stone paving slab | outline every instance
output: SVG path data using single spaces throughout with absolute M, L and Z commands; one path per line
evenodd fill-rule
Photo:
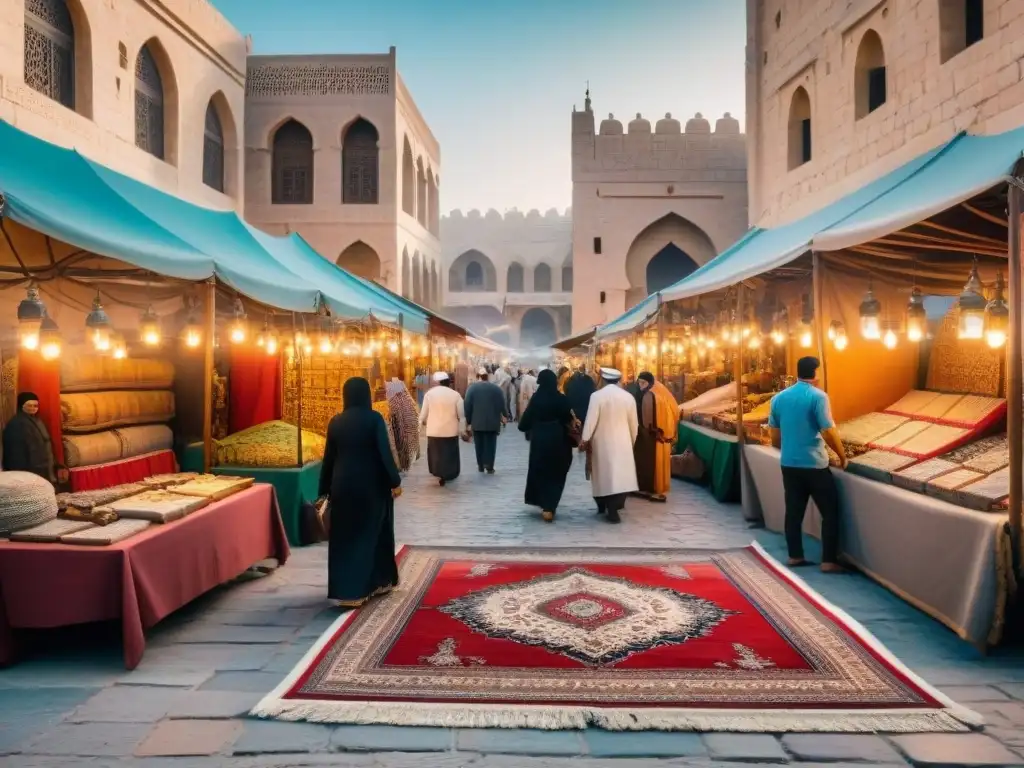
M 243 714 L 280 682 L 339 614 L 325 599 L 327 548 L 319 546 L 294 550 L 288 565 L 268 576 L 235 581 L 196 600 L 149 632 L 147 652 L 137 670 L 125 672 L 120 648 L 69 643 L 59 651 L 0 671 L 0 755 L 0 765 L 29 768 L 288 768 L 322 765 L 385 768 L 667 768 L 671 766 L 745 767 L 762 762 L 799 766 L 828 765 L 937 765 L 967 750 L 985 760 L 1020 765 L 1024 746 L 1024 653 L 998 649 L 985 658 L 950 632 L 883 589 L 860 576 L 831 577 L 812 570 L 800 573 L 810 585 L 887 640 L 891 649 L 923 677 L 991 720 L 985 733 L 894 736 L 811 734 L 708 734 L 582 731 L 460 730 L 324 725 L 248 719 Z M 471 445 L 462 445 L 464 476 L 440 489 L 419 462 L 404 482 L 405 493 L 396 506 L 396 538 L 409 543 L 472 546 L 536 546 L 743 547 L 755 538 L 777 558 L 786 554 L 781 535 L 747 529 L 737 506 L 718 504 L 700 487 L 675 481 L 668 504 L 656 505 L 630 499 L 622 525 L 614 527 L 597 521 L 581 464 L 574 464 L 556 523 L 549 525 L 522 504 L 527 446 L 518 434 L 508 433 L 500 439 L 497 475 L 476 474 Z M 191 756 L 133 756 L 137 750 L 162 754 L 192 750 Z M 943 744 L 938 763 L 926 746 L 937 739 Z M 808 541 L 808 554 L 817 554 L 817 542 Z M 215 749 L 220 755 L 193 754 Z

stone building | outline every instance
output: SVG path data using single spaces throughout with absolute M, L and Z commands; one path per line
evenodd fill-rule
M 447 276 L 444 296 L 445 314 L 500 343 L 525 348 L 545 345 L 571 332 L 572 295 L 574 280 L 572 257 L 572 226 L 571 209 L 562 214 L 553 208 L 543 215 L 535 209 L 525 214 L 513 209 L 503 215 L 492 209 L 485 214 L 475 209 L 465 214 L 457 209 L 441 219 L 442 250 Z
M 962 132 L 996 133 L 1024 124 L 1024 1 L 1015 0 L 747 0 L 747 123 L 749 134 L 750 211 L 752 223 L 771 226 L 792 221 L 835 200 Z
M 47 141 L 75 148 L 92 159 L 163 190 L 209 207 L 243 210 L 241 146 L 247 42 L 209 3 L 192 0 L 47 0 L 0 0 L 0 118 Z
M 372 279 L 424 305 L 437 306 L 442 291 L 439 228 L 440 149 L 398 73 L 394 47 L 385 55 L 250 56 L 248 63 L 245 130 L 246 216 L 253 223 L 274 234 L 298 232 L 323 256 L 358 275 Z
M 572 260 L 574 271 L 572 325 L 575 332 L 611 320 L 650 294 L 683 278 L 737 240 L 748 227 L 746 138 L 738 121 L 726 113 L 714 126 L 699 113 L 682 125 L 668 113 L 653 126 L 639 114 L 624 127 L 612 114 L 597 127 L 588 92 L 583 110 L 572 113 L 572 163 L 573 197 Z

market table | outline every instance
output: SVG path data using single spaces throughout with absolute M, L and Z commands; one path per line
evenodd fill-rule
M 274 486 L 277 496 L 288 541 L 291 546 L 302 546 L 300 531 L 301 510 L 303 503 L 316 501 L 318 495 L 319 479 L 322 462 L 318 460 L 306 464 L 302 467 L 268 468 L 221 466 L 212 468 L 210 473 L 224 475 L 254 477 L 258 483 L 267 483 Z M 182 471 L 191 472 L 202 472 L 202 445 L 186 447 L 182 457 Z
M 153 526 L 124 541 L 106 547 L 0 541 L 0 664 L 12 664 L 16 656 L 14 630 L 52 628 L 120 618 L 126 669 L 135 669 L 145 650 L 145 630 L 205 592 L 240 575 L 258 561 L 274 556 L 283 565 L 290 554 L 273 486 L 259 484 L 175 521 Z
M 724 434 L 693 423 L 680 421 L 678 431 L 675 453 L 682 453 L 688 447 L 703 460 L 706 465 L 712 494 L 716 500 L 723 502 L 734 502 L 739 500 L 741 496 L 739 461 L 740 446 L 736 436 Z
M 1001 638 L 1012 575 L 1007 513 L 980 512 L 833 468 L 840 494 L 840 547 L 843 558 L 894 593 L 955 631 L 960 637 L 982 648 L 997 643 Z M 783 532 L 785 511 L 778 450 L 763 446 L 747 446 L 744 454 L 753 478 L 767 529 Z M 820 516 L 812 503 L 804 524 L 804 532 L 820 539 Z

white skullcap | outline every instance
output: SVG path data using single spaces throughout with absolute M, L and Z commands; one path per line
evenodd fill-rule
M 478 370 L 478 375 L 483 376 L 488 374 L 487 368 L 481 367 Z
M 616 369 L 601 367 L 600 370 L 600 374 L 601 378 L 607 381 L 614 382 L 620 380 L 622 377 L 622 373 Z
M 437 371 L 433 376 L 433 380 L 438 383 L 444 382 L 450 378 L 447 373 L 443 371 Z

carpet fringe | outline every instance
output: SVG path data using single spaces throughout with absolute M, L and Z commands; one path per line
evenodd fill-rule
M 482 705 L 467 704 L 456 708 L 449 704 L 317 701 L 272 699 L 267 697 L 249 713 L 254 717 L 318 723 L 466 728 L 521 728 L 545 730 L 577 730 L 596 727 L 611 731 L 737 732 L 754 733 L 817 732 L 846 733 L 915 733 L 966 732 L 971 728 L 948 712 L 929 710 L 902 711 L 794 710 L 774 710 L 624 709 L 600 708 Z

